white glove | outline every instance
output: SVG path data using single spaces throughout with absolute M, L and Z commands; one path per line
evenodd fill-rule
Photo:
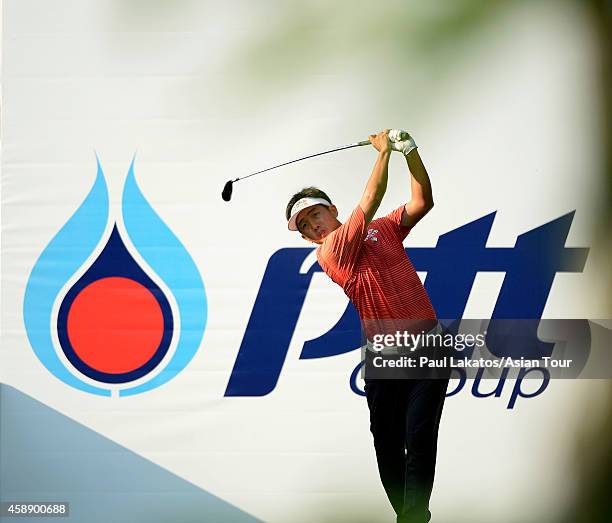
M 391 145 L 392 150 L 398 151 L 402 153 L 406 156 L 414 149 L 418 147 L 417 146 L 414 140 L 407 131 L 398 129 L 394 129 L 389 131 L 388 135 Z

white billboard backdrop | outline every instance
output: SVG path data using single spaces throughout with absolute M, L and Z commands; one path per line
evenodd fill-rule
M 368 147 L 291 165 L 278 173 L 238 183 L 230 205 L 220 199 L 224 182 L 278 162 L 362 138 L 386 126 L 411 129 L 432 178 L 436 207 L 406 240 L 407 247 L 434 247 L 440 235 L 497 210 L 487 247 L 513 247 L 518 235 L 575 210 L 566 246 L 591 249 L 582 273 L 557 274 L 543 316 L 552 318 L 604 318 L 610 316 L 604 287 L 605 252 L 593 231 L 604 205 L 595 45 L 585 13 L 578 4 L 508 3 L 452 46 L 423 30 L 452 15 L 452 6 L 394 3 L 356 8 L 343 5 L 232 2 L 4 1 L 2 154 L 2 342 L 0 380 L 4 425 L 1 442 L 5 462 L 40 468 L 30 473 L 40 478 L 62 476 L 62 460 L 44 460 L 58 453 L 85 478 L 105 469 L 103 456 L 126 451 L 135 461 L 123 466 L 116 492 L 94 483 L 88 491 L 53 490 L 46 483 L 12 483 L 3 475 L 2 499 L 72 501 L 72 514 L 83 522 L 107 518 L 103 510 L 87 505 L 101 499 L 128 512 L 133 521 L 167 520 L 165 515 L 146 507 L 147 492 L 158 487 L 136 485 L 126 496 L 125 479 L 143 466 L 171 473 L 189 491 L 162 498 L 175 509 L 179 499 L 185 521 L 217 513 L 217 520 L 250 520 L 245 513 L 268 522 L 387 521 L 393 516 L 378 478 L 365 400 L 349 388 L 349 375 L 358 362 L 356 351 L 322 359 L 299 359 L 304 342 L 326 333 L 339 319 L 347 299 L 322 273 L 314 274 L 275 390 L 261 397 L 224 397 L 237 354 L 269 259 L 279 248 L 308 246 L 287 231 L 283 214 L 287 199 L 295 190 L 312 183 L 325 188 L 346 218 L 360 196 L 375 157 Z M 23 321 L 25 287 L 41 253 L 78 208 L 96 181 L 97 153 L 108 186 L 110 219 L 105 230 L 107 236 L 114 220 L 122 233 L 121 192 L 134 155 L 134 177 L 148 203 L 186 248 L 204 282 L 209 315 L 199 349 L 181 372 L 165 384 L 137 395 L 102 397 L 67 386 L 43 366 L 32 348 Z M 447 401 L 441 424 L 437 473 L 431 511 L 439 521 L 558 521 L 576 488 L 573 468 L 575 438 L 606 409 L 605 381 L 554 381 L 536 398 L 519 398 L 508 408 L 516 382 L 507 381 L 500 397 L 474 398 L 469 384 Z M 45 431 L 34 414 L 55 412 L 83 440 L 99 434 L 101 445 L 40 447 Z M 504 276 L 503 273 L 478 273 L 463 317 L 490 317 Z M 398 158 L 391 159 L 390 179 L 381 214 L 410 196 L 404 164 Z M 21 439 L 19 431 L 41 431 L 40 439 Z M 537 390 L 539 382 L 522 383 L 525 394 Z M 129 244 L 130 252 L 146 268 L 146 260 Z M 220 502 L 196 501 L 198 491 Z M 34 418 L 20 417 L 17 406 L 24 406 Z M 141 513 L 130 506 L 129 498 L 141 502 Z M 49 428 L 48 438 L 63 439 Z M 103 249 L 99 242 L 89 261 Z M 489 392 L 496 383 L 481 384 Z

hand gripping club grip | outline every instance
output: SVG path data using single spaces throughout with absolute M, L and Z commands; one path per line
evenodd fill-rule
M 391 148 L 396 151 L 401 152 L 405 155 L 408 155 L 410 151 L 411 151 L 417 147 L 413 139 L 407 131 L 403 130 L 395 129 L 391 129 L 388 134 L 391 144 Z

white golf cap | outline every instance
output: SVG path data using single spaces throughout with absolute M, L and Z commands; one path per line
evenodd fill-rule
M 297 217 L 300 212 L 310 207 L 317 205 L 323 205 L 328 207 L 332 205 L 330 202 L 322 198 L 305 197 L 297 201 L 293 206 L 291 210 L 291 214 L 288 223 L 288 229 L 292 231 L 297 231 L 298 229 L 296 222 Z

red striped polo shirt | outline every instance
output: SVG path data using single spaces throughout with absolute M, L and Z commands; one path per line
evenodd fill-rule
M 341 286 L 358 311 L 366 335 L 370 340 L 374 334 L 402 331 L 414 332 L 427 331 L 435 325 L 436 315 L 428 296 L 402 244 L 410 229 L 400 224 L 404 208 L 403 204 L 386 216 L 373 220 L 366 226 L 363 210 L 358 205 L 346 222 L 327 236 L 317 250 L 317 258 L 321 267 L 334 282 Z

